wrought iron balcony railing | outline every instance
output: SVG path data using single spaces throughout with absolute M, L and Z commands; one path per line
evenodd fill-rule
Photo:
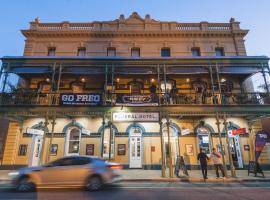
M 249 105 L 261 105 L 270 104 L 270 98 L 268 93 L 209 93 L 205 94 L 199 93 L 189 93 L 167 94 L 162 93 L 158 94 L 138 94 L 100 93 L 101 97 L 99 101 L 96 105 L 105 106 L 127 105 L 128 106 L 155 106 L 178 105 Z M 61 97 L 61 93 L 48 93 L 26 92 L 16 92 L 14 93 L 0 93 L 0 106 L 62 106 L 63 104 Z M 68 105 L 89 105 L 83 102 L 83 98 L 80 103 L 72 104 L 72 103 Z M 83 93 L 83 95 L 87 95 L 87 93 Z M 70 95 L 73 93 L 67 93 Z

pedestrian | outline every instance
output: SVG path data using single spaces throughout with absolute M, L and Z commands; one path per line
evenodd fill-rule
M 216 178 L 217 178 L 221 177 L 219 175 L 219 168 L 220 170 L 224 179 L 225 176 L 223 167 L 222 163 L 223 165 L 221 158 L 221 154 L 218 152 L 217 152 L 215 148 L 212 149 L 211 158 L 213 161 L 216 172 Z
M 207 162 L 209 159 L 205 152 L 204 153 L 202 148 L 200 148 L 200 152 L 197 156 L 197 160 L 201 161 L 200 162 L 201 170 L 202 170 L 202 174 L 204 179 L 208 179 L 207 174 Z

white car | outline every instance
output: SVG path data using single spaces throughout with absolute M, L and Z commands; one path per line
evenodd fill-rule
M 84 187 L 91 191 L 99 190 L 106 184 L 110 184 L 120 180 L 120 174 L 122 167 L 121 165 L 114 163 L 110 163 L 100 159 L 96 157 L 84 156 L 67 156 L 54 161 L 48 164 L 40 166 L 23 168 L 17 171 L 9 173 L 9 175 L 12 179 L 12 183 L 18 191 L 28 191 L 33 190 L 37 187 L 39 188 L 62 187 Z

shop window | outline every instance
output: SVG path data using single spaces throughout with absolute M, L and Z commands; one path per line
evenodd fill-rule
M 79 128 L 75 127 L 72 128 L 68 130 L 70 131 L 67 133 L 66 150 L 66 154 L 69 155 L 79 155 L 80 148 L 81 132 Z
M 107 56 L 110 57 L 115 57 L 116 55 L 116 48 L 112 47 L 108 47 L 110 48 L 107 48 Z
M 108 128 L 105 128 L 104 132 L 103 143 L 103 158 L 107 159 L 112 158 L 114 158 L 114 154 L 115 154 L 114 150 L 115 138 L 115 131 L 112 127 L 112 129 Z
M 51 47 L 49 48 L 48 49 L 48 54 L 46 55 L 51 56 L 55 56 L 56 54 L 56 48 L 55 47 Z
M 167 89 L 167 92 L 171 92 L 174 87 L 174 85 L 175 85 L 173 80 L 167 80 L 166 83 L 163 81 L 160 82 L 160 88 L 162 93 L 165 93 Z
M 170 48 L 162 48 L 161 51 L 161 57 L 170 57 L 171 55 L 171 53 Z
M 215 47 L 215 52 L 216 56 L 225 56 L 224 52 L 224 48 L 218 47 L 216 49 Z
M 19 147 L 18 155 L 21 156 L 25 156 L 27 153 L 27 145 L 25 144 L 21 144 Z
M 140 57 L 140 48 L 132 48 L 131 51 L 131 57 Z
M 47 81 L 42 81 L 38 83 L 38 93 L 49 93 L 51 89 L 51 84 L 49 79 L 45 80 Z
M 86 56 L 86 48 L 84 47 L 80 47 L 79 49 L 78 47 L 77 56 Z
M 191 49 L 192 55 L 192 56 L 196 57 L 197 56 L 201 56 L 200 49 L 200 48 L 195 47 Z

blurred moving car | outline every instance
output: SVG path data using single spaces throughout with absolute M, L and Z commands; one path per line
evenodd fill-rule
M 105 184 L 110 184 L 120 180 L 120 173 L 122 166 L 115 163 L 111 163 L 100 159 L 96 157 L 84 156 L 68 156 L 56 160 L 48 164 L 40 166 L 23 168 L 17 171 L 9 173 L 9 175 L 12 179 L 12 183 L 18 191 L 28 191 L 33 190 L 37 187 L 44 187 L 42 188 L 51 187 L 84 187 L 89 190 L 92 191 L 100 190 Z

